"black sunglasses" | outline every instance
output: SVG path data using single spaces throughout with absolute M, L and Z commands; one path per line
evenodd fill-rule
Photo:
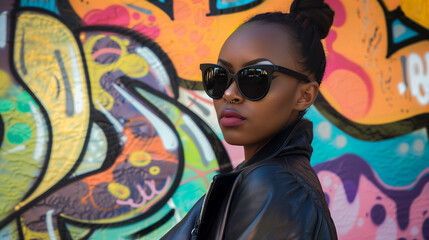
M 235 81 L 240 92 L 244 97 L 252 101 L 257 101 L 265 97 L 269 90 L 273 76 L 273 72 L 280 72 L 306 82 L 310 82 L 308 77 L 300 73 L 284 67 L 276 65 L 253 65 L 242 68 L 235 74 L 230 73 L 225 67 L 215 64 L 200 64 L 200 68 L 202 72 L 202 79 L 204 88 L 209 97 L 216 99 L 222 98 L 223 95 L 226 89 Z

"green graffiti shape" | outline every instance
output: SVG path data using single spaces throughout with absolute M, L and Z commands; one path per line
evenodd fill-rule
M 12 101 L 8 99 L 2 99 L 4 100 L 0 100 L 0 113 L 6 113 L 14 109 L 15 106 L 13 101 Z
M 28 125 L 24 123 L 18 123 L 13 125 L 7 130 L 7 134 L 6 135 L 9 142 L 13 144 L 19 144 L 23 143 L 27 141 L 31 138 L 32 132 L 31 127 Z
M 26 92 L 22 92 L 17 98 L 17 108 L 20 112 L 25 113 L 29 112 L 31 110 L 29 105 L 28 103 L 29 101 L 33 101 L 34 102 L 30 95 Z

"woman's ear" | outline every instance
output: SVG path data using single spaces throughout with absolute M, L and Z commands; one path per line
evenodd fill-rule
M 296 110 L 301 111 L 306 109 L 310 107 L 314 102 L 315 101 L 319 91 L 319 84 L 315 81 L 311 81 L 310 83 L 302 84 L 298 89 L 298 96 L 297 101 L 295 107 Z

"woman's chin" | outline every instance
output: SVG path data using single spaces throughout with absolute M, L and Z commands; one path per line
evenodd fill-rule
M 227 134 L 226 134 L 222 136 L 224 136 L 224 140 L 229 144 L 231 145 L 242 146 L 249 144 L 249 139 L 241 136 L 231 136 Z
M 229 145 L 242 146 L 244 145 L 240 142 L 232 141 L 230 141 L 225 139 L 225 140 Z

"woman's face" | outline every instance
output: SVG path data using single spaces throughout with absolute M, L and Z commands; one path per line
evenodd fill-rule
M 300 110 L 305 110 L 308 106 L 302 103 L 304 94 L 309 86 L 288 75 L 278 72 L 274 72 L 270 90 L 264 98 L 258 101 L 251 101 L 243 97 L 234 81 L 225 92 L 222 98 L 213 100 L 219 123 L 225 139 L 230 144 L 248 146 L 253 146 L 259 149 L 284 127 L 295 121 Z M 285 67 L 302 73 L 299 67 L 296 52 L 296 46 L 289 37 L 287 29 L 280 25 L 254 22 L 242 26 L 227 39 L 222 48 L 219 55 L 218 64 L 227 68 L 231 73 L 235 73 L 243 67 L 260 63 L 266 64 L 267 62 Z M 231 103 L 232 99 L 236 102 Z

